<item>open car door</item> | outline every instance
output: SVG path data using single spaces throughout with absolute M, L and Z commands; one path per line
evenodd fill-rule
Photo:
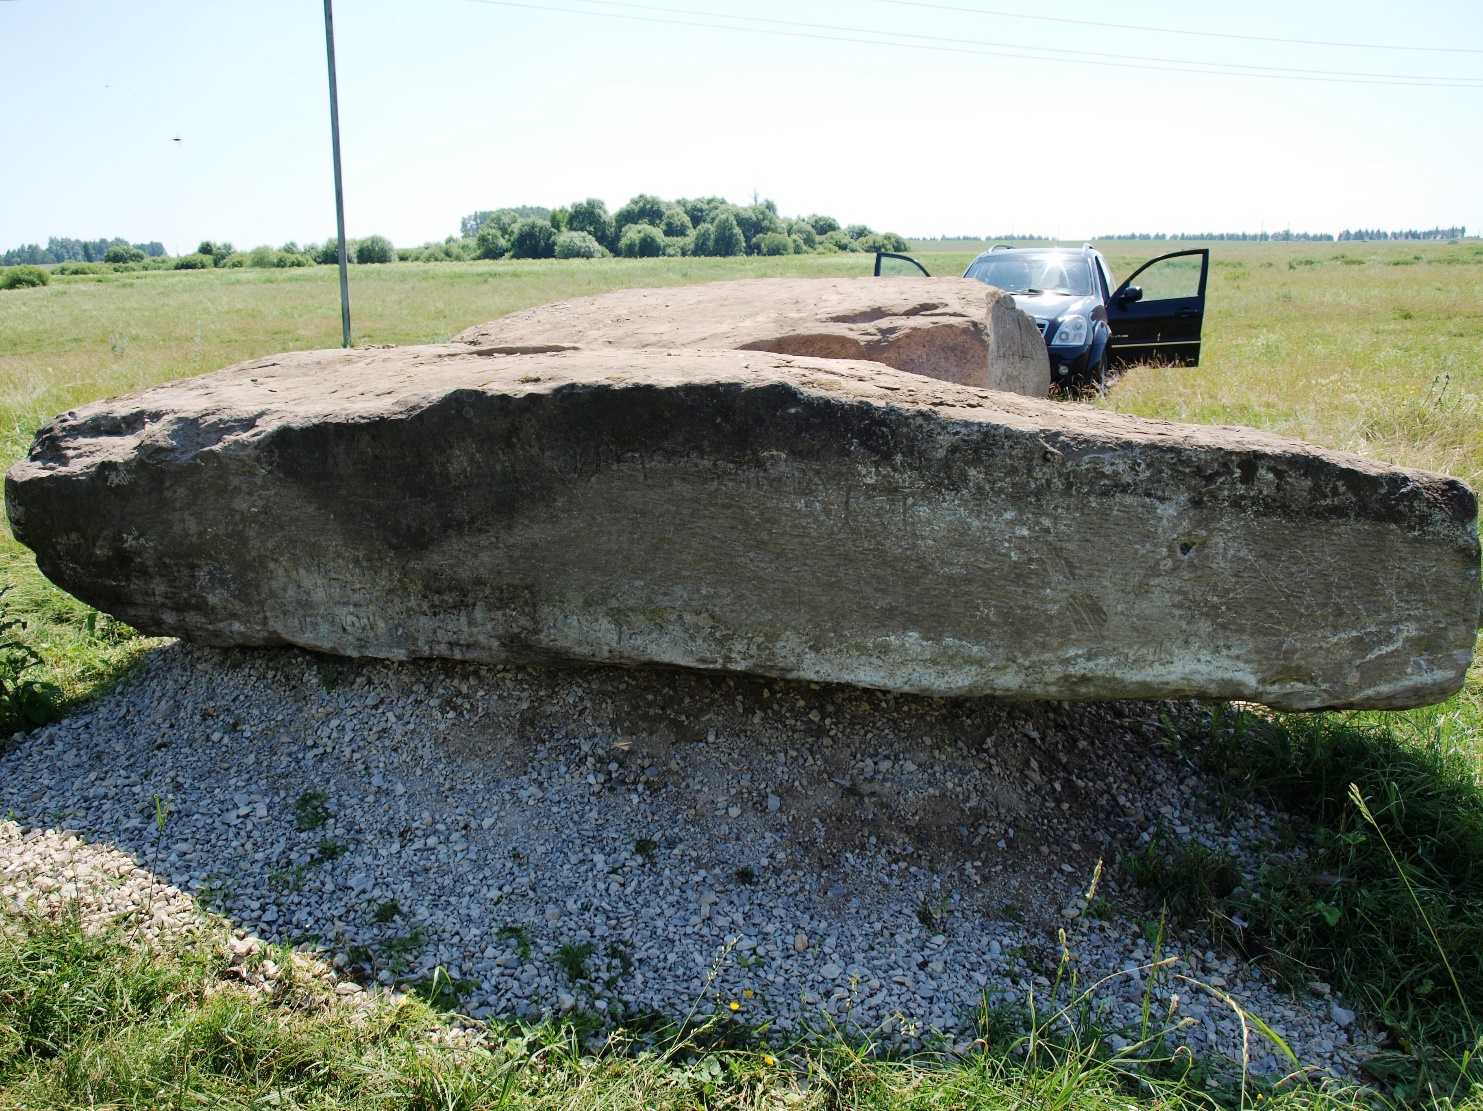
M 1198 366 L 1209 263 L 1208 248 L 1164 254 L 1145 263 L 1114 291 L 1107 306 L 1112 366 L 1123 366 L 1146 363 Z
M 931 276 L 925 267 L 915 259 L 907 255 L 890 252 L 876 251 L 874 276 Z

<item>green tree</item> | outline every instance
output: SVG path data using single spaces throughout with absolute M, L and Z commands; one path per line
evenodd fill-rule
M 904 252 L 908 250 L 910 245 L 904 237 L 892 232 L 872 233 L 856 241 L 857 247 L 862 251 L 872 252 L 877 251 Z
M 703 224 L 713 222 L 715 217 L 723 210 L 730 207 L 724 198 L 712 196 L 707 198 L 679 199 L 675 203 L 685 211 L 693 226 L 697 228 Z
M 660 227 L 665 237 L 684 237 L 689 235 L 694 231 L 694 226 L 686 210 L 677 204 L 667 204 L 664 209 Z
M 844 251 L 851 252 L 860 250 L 855 240 L 841 230 L 833 230 L 822 236 L 819 241 L 820 246 L 827 246 L 836 251 Z
M 631 224 L 644 223 L 659 229 L 663 224 L 665 205 L 658 197 L 645 194 L 639 194 L 631 199 L 614 214 L 615 231 L 621 241 L 625 228 Z
M 755 253 L 770 256 L 790 254 L 794 253 L 794 241 L 792 237 L 782 232 L 765 232 L 755 238 L 754 245 Z
M 389 240 L 382 236 L 374 235 L 358 240 L 355 247 L 356 262 L 360 264 L 380 264 L 393 262 L 397 260 L 396 250 Z
M 581 231 L 565 231 L 557 234 L 555 242 L 555 257 L 559 259 L 580 258 L 600 258 L 604 250 L 591 234 Z
M 235 251 L 230 241 L 215 242 L 210 240 L 201 242 L 197 249 L 197 254 L 211 256 L 213 266 L 220 266 L 223 261 Z
M 616 247 L 614 218 L 608 211 L 604 202 L 597 198 L 589 198 L 571 205 L 567 227 L 570 232 L 585 232 L 605 248 L 611 251 Z
M 757 204 L 741 208 L 732 208 L 731 213 L 743 232 L 749 252 L 756 252 L 756 240 L 764 234 L 781 232 L 785 229 L 783 222 L 768 204 Z
M 125 264 L 142 262 L 147 256 L 143 250 L 126 244 L 115 244 L 107 249 L 104 254 L 103 261 L 112 264 Z
M 481 259 L 500 259 L 509 251 L 509 241 L 492 216 L 478 229 L 475 239 L 477 257 Z
M 787 220 L 786 232 L 802 243 L 805 247 L 811 250 L 817 245 L 818 234 L 809 221 L 802 219 Z
M 555 243 L 557 232 L 547 218 L 528 217 L 517 222 L 511 230 L 510 237 L 510 254 L 513 259 L 542 259 L 555 257 Z
M 620 240 L 621 254 L 626 258 L 657 257 L 664 255 L 665 245 L 664 236 L 657 227 L 646 223 L 633 223 L 625 228 Z
M 746 250 L 746 241 L 743 232 L 734 215 L 730 212 L 722 212 L 711 225 L 708 254 L 724 257 L 744 254 Z

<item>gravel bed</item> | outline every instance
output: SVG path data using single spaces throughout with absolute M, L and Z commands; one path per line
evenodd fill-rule
M 345 983 L 396 985 L 447 970 L 474 1017 L 582 1012 L 602 1021 L 711 1015 L 770 1028 L 785 1037 L 837 1025 L 905 1044 L 968 1048 L 978 1007 L 1046 1008 L 1059 966 L 1075 973 L 1114 1049 L 1137 1042 L 1146 995 L 1159 1029 L 1206 1061 L 1240 1061 L 1243 1028 L 1220 993 L 1266 1020 L 1310 1069 L 1351 1077 L 1368 1050 L 1362 1022 L 1322 985 L 1297 998 L 1199 935 L 1170 934 L 1156 976 L 1144 905 L 1117 882 L 1114 860 L 1160 831 L 1233 854 L 1248 875 L 1280 849 L 1283 820 L 1254 806 L 1221 823 L 1197 774 L 1163 743 L 1156 705 L 1083 706 L 917 698 L 805 683 L 668 670 L 506 668 L 438 662 L 339 661 L 290 651 L 231 653 L 175 644 L 156 650 L 120 688 L 82 713 L 16 739 L 0 757 L 0 807 L 17 822 L 0 833 L 0 893 L 12 902 L 44 879 L 50 900 L 66 898 L 80 838 L 103 843 L 123 900 L 137 904 L 150 883 L 164 924 L 188 893 L 250 935 L 322 949 Z M 1256 1074 L 1290 1072 L 1275 1048 L 1252 1030 L 1248 1056 Z

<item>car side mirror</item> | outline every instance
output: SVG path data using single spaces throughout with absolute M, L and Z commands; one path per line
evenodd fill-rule
M 1140 286 L 1128 286 L 1118 295 L 1117 300 L 1119 305 L 1124 306 L 1140 301 L 1143 296 L 1143 292 Z

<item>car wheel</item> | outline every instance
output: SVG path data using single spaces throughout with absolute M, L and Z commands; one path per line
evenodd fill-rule
M 1108 373 L 1110 366 L 1108 348 L 1104 346 L 1101 356 L 1096 364 L 1088 369 L 1087 382 L 1100 395 L 1105 395 Z

